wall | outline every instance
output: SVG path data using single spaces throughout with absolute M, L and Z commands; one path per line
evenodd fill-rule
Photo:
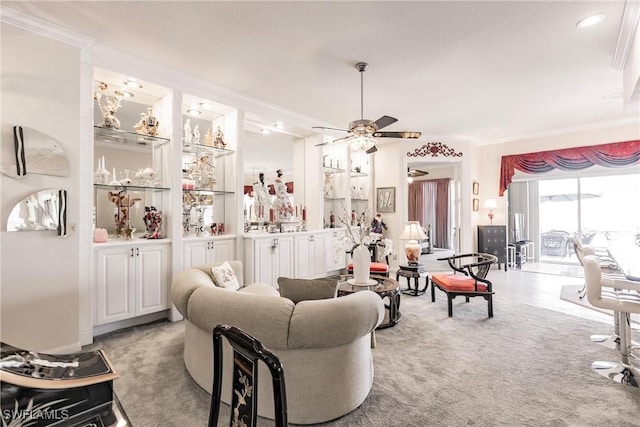
M 6 232 L 7 217 L 14 205 L 27 195 L 37 190 L 49 188 L 66 189 L 68 193 L 67 216 L 69 224 L 77 223 L 79 211 L 79 161 L 80 49 L 35 34 L 7 24 L 1 24 L 1 52 L 0 71 L 2 86 L 1 144 L 13 144 L 12 127 L 18 125 L 34 128 L 57 139 L 67 154 L 71 168 L 70 177 L 57 177 L 30 174 L 19 180 L 0 175 L 1 266 L 0 281 L 0 334 L 3 341 L 17 346 L 39 351 L 62 352 L 79 350 L 79 234 L 70 229 L 67 238 L 58 237 L 54 231 L 32 232 Z
M 481 146 L 478 148 L 483 167 L 479 171 L 481 207 L 480 212 L 480 218 L 486 218 L 487 210 L 482 208 L 482 201 L 486 198 L 496 198 L 498 207 L 495 211 L 494 224 L 506 224 L 506 197 L 498 197 L 501 159 L 505 155 L 518 154 L 582 146 L 594 145 L 640 139 L 640 126 L 636 123 L 626 125 L 621 125 L 598 129 L 591 129 L 556 135 L 544 136 L 498 144 Z

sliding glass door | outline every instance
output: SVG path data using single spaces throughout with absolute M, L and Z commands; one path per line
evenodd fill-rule
M 584 244 L 608 250 L 615 245 L 625 245 L 627 240 L 631 242 L 640 229 L 640 174 L 632 175 L 615 175 L 543 180 L 538 181 L 539 199 L 540 251 L 541 261 L 565 261 L 577 263 L 572 243 L 572 238 L 578 238 Z

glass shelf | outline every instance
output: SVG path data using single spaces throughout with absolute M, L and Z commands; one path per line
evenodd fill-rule
M 324 197 L 324 200 L 345 200 L 345 197 Z
M 226 195 L 235 194 L 235 192 L 231 191 L 220 190 L 200 189 L 183 189 L 181 190 L 185 193 L 210 194 L 221 195 Z
M 361 177 L 365 177 L 369 175 L 367 173 L 357 172 L 351 172 L 351 178 Z
M 211 153 L 213 153 L 215 157 L 220 157 L 228 155 L 234 153 L 234 150 L 229 149 L 225 148 L 216 147 L 200 144 L 190 143 L 192 144 L 185 146 L 184 144 L 182 148 L 183 153 L 198 154 L 204 151 Z
M 356 201 L 358 202 L 365 201 L 365 202 L 369 200 L 370 199 L 364 198 L 351 198 L 351 201 Z
M 139 191 L 155 191 L 157 192 L 168 191 L 171 189 L 166 187 L 153 186 L 131 185 L 122 185 L 118 184 L 114 185 L 106 184 L 94 184 L 94 188 L 98 189 L 107 190 L 116 190 Z
M 323 166 L 325 173 L 334 174 L 340 173 L 344 173 L 346 170 L 344 169 L 331 167 Z
M 129 144 L 139 146 L 160 146 L 170 142 L 171 139 L 154 136 L 139 134 L 138 133 L 115 129 L 104 128 L 99 126 L 94 126 L 94 136 L 95 142 L 104 142 L 112 144 Z

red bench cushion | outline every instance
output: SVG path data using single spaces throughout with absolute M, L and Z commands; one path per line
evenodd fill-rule
M 389 265 L 382 263 L 376 262 L 372 262 L 370 266 L 370 272 L 374 272 L 385 273 L 389 271 Z M 353 271 L 353 264 L 349 264 L 347 268 L 349 272 L 350 271 Z
M 483 292 L 487 291 L 487 287 L 485 283 L 478 282 L 476 290 L 475 279 L 463 275 L 447 274 L 443 275 L 432 275 L 431 280 L 444 290 L 455 292 L 471 292 L 476 291 Z

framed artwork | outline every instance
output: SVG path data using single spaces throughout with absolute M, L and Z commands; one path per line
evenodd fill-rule
M 473 195 L 478 195 L 479 193 L 479 182 L 473 182 Z
M 395 213 L 395 187 L 381 187 L 376 189 L 376 199 L 377 203 L 376 208 L 377 212 L 382 213 Z
M 473 211 L 478 211 L 479 209 L 479 200 L 478 198 L 474 198 L 473 201 Z

